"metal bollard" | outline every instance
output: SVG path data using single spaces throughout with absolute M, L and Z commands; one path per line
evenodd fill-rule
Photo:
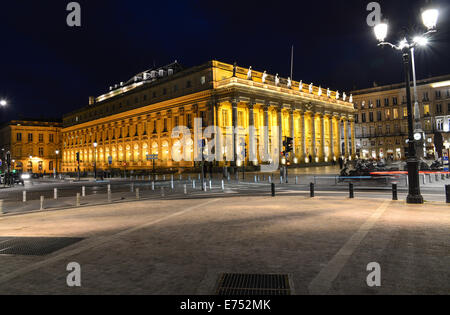
M 161 187 L 161 196 L 164 197 L 165 195 L 164 187 Z
M 392 184 L 392 200 L 397 201 L 398 199 L 398 193 L 397 184 Z
M 180 173 L 179 177 L 179 181 L 182 181 L 182 175 Z
M 272 179 L 270 175 L 268 178 L 269 183 L 272 183 Z
M 79 207 L 80 205 L 80 193 L 77 193 L 76 198 L 76 207 Z
M 26 191 L 23 191 L 23 202 L 26 202 L 27 200 Z
M 136 188 L 136 199 L 139 200 L 140 198 L 140 189 L 138 188 Z
M 209 189 L 212 190 L 212 180 L 209 180 Z
M 201 180 L 201 174 L 198 174 L 198 180 Z
M 85 195 L 85 186 L 82 186 L 82 197 L 85 197 L 86 193 Z
M 155 179 L 157 182 L 158 178 L 158 175 L 155 175 Z
M 40 210 L 43 210 L 44 208 L 44 196 L 40 196 Z
M 254 182 L 257 183 L 258 181 L 257 180 L 257 176 L 255 174 L 254 178 Z
M 163 175 L 163 181 L 167 180 L 166 179 L 166 175 Z
M 207 189 L 207 184 L 205 180 L 203 183 L 203 191 L 205 191 L 206 193 Z
M 314 183 L 310 183 L 310 196 L 311 198 L 315 197 L 315 187 Z
M 445 187 L 446 195 L 446 203 L 450 203 L 450 185 L 446 185 Z
M 171 189 L 174 190 L 174 182 L 172 177 L 171 182 Z
M 273 183 L 271 183 L 271 193 L 272 197 L 275 197 L 275 184 Z
M 192 182 L 193 189 L 196 189 L 196 182 L 194 179 Z
M 187 186 L 188 185 L 184 184 L 184 194 L 187 195 Z
M 298 183 L 298 176 L 296 176 L 295 179 L 295 185 L 299 184 Z
M 108 190 L 107 195 L 108 203 L 111 203 L 112 201 L 111 190 Z
M 111 192 L 111 186 L 109 183 L 107 186 L 107 191 L 110 192 Z
M 280 176 L 280 184 L 283 184 L 283 176 Z
M 227 174 L 227 181 L 229 182 L 231 178 L 230 179 L 230 174 Z
M 132 192 L 134 192 L 134 183 L 131 183 L 130 190 Z
M 224 181 L 224 180 L 221 181 L 221 186 L 223 192 L 225 190 Z
M 58 198 L 58 192 L 57 188 L 54 188 L 54 200 L 57 200 Z
M 354 198 L 354 185 L 351 183 L 349 183 L 349 198 L 352 199 Z

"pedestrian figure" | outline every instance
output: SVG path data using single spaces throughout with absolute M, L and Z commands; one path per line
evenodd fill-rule
M 342 157 L 339 157 L 339 164 L 341 171 L 343 168 L 343 161 Z

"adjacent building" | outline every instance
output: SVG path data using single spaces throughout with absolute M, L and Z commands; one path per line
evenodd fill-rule
M 405 149 L 407 148 L 408 130 L 406 98 L 406 91 L 404 82 L 395 85 L 379 86 L 363 90 L 353 91 L 354 104 L 357 111 L 356 118 L 356 149 L 357 155 L 363 158 L 390 158 L 396 160 L 405 159 Z M 450 142 L 450 75 L 446 75 L 417 81 L 417 92 L 422 130 L 425 134 L 425 158 L 435 158 L 434 138 L 439 132 L 447 144 Z M 414 95 L 412 83 L 411 86 L 412 102 L 414 107 Z
M 45 174 L 50 174 L 61 170 L 60 162 L 62 151 L 61 132 L 62 126 L 61 121 L 41 120 L 14 120 L 3 125 L 0 130 L 0 151 L 2 164 L 1 169 L 5 172 L 9 166 L 11 171 L 12 170 L 34 173 Z M 10 165 L 8 165 L 8 154 L 10 157 Z
M 316 86 L 293 81 L 273 75 L 235 66 L 214 60 L 199 66 L 186 69 L 176 62 L 167 66 L 142 72 L 127 81 L 111 86 L 108 93 L 89 100 L 89 105 L 64 116 L 62 134 L 63 147 L 62 171 L 67 172 L 77 171 L 79 161 L 81 171 L 92 171 L 95 162 L 97 167 L 134 170 L 152 168 L 152 161 L 146 160 L 149 154 L 157 155 L 156 167 L 194 167 L 192 154 L 196 145 L 191 137 L 187 142 L 187 147 L 180 148 L 180 139 L 171 137 L 174 126 L 187 126 L 193 135 L 194 118 L 203 118 L 202 130 L 208 126 L 219 126 L 222 131 L 222 139 L 215 140 L 216 149 L 225 155 L 228 149 L 222 140 L 227 137 L 231 126 L 245 128 L 241 135 L 248 145 L 248 126 L 255 126 L 257 139 L 268 138 L 276 127 L 280 145 L 285 137 L 294 138 L 294 151 L 290 158 L 294 164 L 309 163 L 325 163 L 342 156 L 351 157 L 356 155 L 354 108 L 348 97 L 344 100 L 342 94 Z M 242 155 L 241 165 L 257 165 L 262 162 L 260 155 L 252 161 Z M 234 152 L 239 153 L 244 148 L 232 137 Z M 216 162 L 216 165 L 225 166 L 227 162 Z M 264 126 L 268 126 L 268 134 L 264 135 Z M 181 159 L 182 155 L 191 159 Z

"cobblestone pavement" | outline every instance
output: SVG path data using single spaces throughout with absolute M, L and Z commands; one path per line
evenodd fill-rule
M 14 256 L 0 255 L 0 294 L 213 294 L 220 272 L 246 273 L 281 273 L 291 275 L 295 294 L 450 294 L 450 213 L 448 205 L 436 202 L 417 206 L 410 206 L 401 201 L 397 202 L 373 199 L 349 199 L 339 196 L 319 197 L 312 199 L 300 196 L 280 195 L 274 198 L 268 196 L 170 200 L 150 200 L 79 208 L 61 211 L 45 212 L 0 217 L 0 237 L 80 237 L 84 240 L 45 256 Z M 70 289 L 66 283 L 66 265 L 74 261 L 81 265 L 82 287 Z M 375 261 L 381 265 L 381 287 L 369 288 L 366 283 L 367 265 Z

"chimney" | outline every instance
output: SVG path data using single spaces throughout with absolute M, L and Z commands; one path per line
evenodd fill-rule
M 95 104 L 95 97 L 91 96 L 89 98 L 89 105 L 91 106 Z

